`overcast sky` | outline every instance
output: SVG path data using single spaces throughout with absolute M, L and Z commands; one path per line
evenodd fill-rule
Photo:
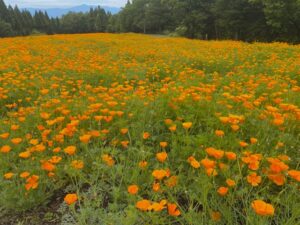
M 91 5 L 92 5 L 115 6 L 120 7 L 124 6 L 126 4 L 127 0 L 4 0 L 4 2 L 8 5 L 17 5 L 22 8 L 27 7 L 62 7 L 75 6 L 84 4 Z

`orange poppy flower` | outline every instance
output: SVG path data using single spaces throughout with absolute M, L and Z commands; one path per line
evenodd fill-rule
M 11 151 L 11 147 L 9 145 L 5 145 L 1 147 L 0 151 L 3 153 L 7 153 Z
M 161 153 L 157 153 L 156 156 L 157 160 L 160 162 L 164 162 L 167 158 L 168 156 L 166 152 L 159 152 Z
M 248 145 L 249 144 L 243 141 L 240 141 L 239 144 L 241 147 L 247 147 Z
M 132 195 L 138 194 L 137 193 L 139 189 L 137 185 L 131 185 L 129 186 L 128 187 L 127 191 L 128 189 L 128 193 L 130 193 Z
M 250 143 L 253 144 L 257 143 L 258 140 L 255 138 L 250 138 Z
M 149 210 L 150 206 L 151 206 L 151 202 L 148 200 L 144 199 L 139 201 L 136 203 L 136 208 L 137 208 L 142 211 L 146 211 Z
M 161 169 L 159 170 L 155 170 L 152 172 L 152 176 L 156 178 L 154 179 L 161 180 L 165 177 L 167 176 L 167 172 L 165 170 Z
M 81 142 L 86 144 L 89 143 L 90 139 L 91 139 L 92 135 L 88 134 L 86 134 L 79 137 L 79 138 Z
M 143 139 L 148 139 L 150 137 L 150 133 L 146 132 L 144 132 L 143 135 Z
M 217 191 L 219 195 L 224 196 L 228 193 L 228 188 L 226 187 L 220 187 Z
M 146 162 L 148 161 L 140 161 L 139 163 L 139 167 L 142 169 L 146 168 L 148 163 Z
M 226 179 L 226 183 L 229 187 L 233 187 L 237 184 L 236 183 L 234 180 L 230 179 Z
M 254 185 L 254 187 L 259 185 L 260 184 L 262 179 L 261 180 L 261 176 L 259 176 L 255 173 L 252 173 L 248 175 L 247 178 L 247 182 L 251 184 L 253 187 Z
M 22 138 L 14 138 L 10 140 L 12 141 L 11 142 L 16 145 L 20 144 L 22 142 Z
M 228 160 L 236 160 L 236 156 L 237 157 L 235 153 L 233 152 L 225 152 L 225 155 Z
M 73 160 L 71 163 L 72 167 L 76 169 L 82 169 L 84 166 L 84 162 L 80 160 Z
M 220 221 L 221 219 L 221 213 L 217 211 L 214 211 L 210 213 L 210 216 L 213 221 Z
M 168 211 L 169 215 L 174 216 L 176 217 L 180 215 L 181 213 L 179 209 L 177 209 L 177 205 L 175 204 L 168 203 L 167 208 L 168 206 Z
M 186 130 L 191 128 L 192 126 L 192 122 L 186 122 L 182 123 L 183 128 L 186 129 Z
M 155 192 L 158 192 L 160 189 L 160 183 L 156 182 L 154 182 L 152 186 L 152 190 Z
M 7 139 L 8 138 L 10 134 L 8 133 L 2 133 L 1 135 L 0 133 L 0 138 L 5 139 Z
M 68 194 L 64 197 L 64 201 L 69 205 L 73 204 L 74 203 L 78 200 L 78 198 L 77 194 L 73 193 L 74 194 Z
M 281 186 L 285 183 L 285 179 L 286 180 L 284 175 L 279 173 L 277 174 L 269 173 L 268 176 L 269 179 L 274 183 L 279 186 Z
M 169 129 L 171 132 L 175 132 L 177 128 L 177 126 L 175 125 L 173 125 L 169 127 Z
M 5 179 L 11 179 L 14 175 L 14 173 L 10 172 L 9 173 L 5 173 L 4 176 Z
M 160 142 L 160 146 L 163 148 L 166 148 L 168 144 L 167 142 Z
M 289 170 L 288 173 L 288 175 L 297 181 L 300 182 L 300 171 L 294 170 Z
M 161 200 L 160 202 L 156 202 L 152 203 L 152 204 L 149 208 L 149 210 L 152 210 L 156 212 L 162 211 L 165 207 L 166 209 L 165 204 L 166 206 L 167 202 L 166 200 Z
M 215 133 L 215 135 L 219 137 L 223 137 L 225 133 L 223 132 L 225 131 L 220 130 L 216 130 Z
M 30 176 L 29 179 L 28 177 L 26 181 L 27 183 L 25 184 L 25 188 L 27 191 L 31 189 L 35 189 L 39 186 L 38 185 L 39 176 L 35 175 Z
M 74 146 L 69 146 L 65 148 L 64 147 L 64 152 L 69 155 L 74 155 L 76 151 L 76 147 Z
M 108 154 L 104 154 L 103 156 L 102 154 L 102 160 L 106 162 L 105 163 L 109 166 L 113 166 L 115 163 L 114 159 L 109 155 Z
M 129 131 L 128 130 L 127 128 L 122 128 L 120 131 L 120 133 L 124 135 L 125 134 Z
M 265 202 L 261 200 L 254 200 L 251 204 L 252 207 L 256 213 L 257 214 L 263 216 L 270 216 L 274 215 L 274 207 L 272 205 Z
M 55 169 L 55 165 L 52 164 L 46 161 L 44 162 L 43 162 L 41 167 L 42 167 L 43 170 L 49 171 L 49 172 L 54 170 Z
M 19 153 L 19 157 L 21 158 L 25 158 L 23 159 L 28 158 L 31 156 L 31 153 L 28 151 L 23 152 Z

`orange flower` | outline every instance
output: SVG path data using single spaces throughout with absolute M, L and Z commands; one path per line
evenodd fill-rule
M 65 148 L 64 147 L 64 152 L 69 155 L 74 155 L 76 151 L 76 147 L 74 146 L 69 146 Z
M 5 139 L 7 139 L 8 138 L 10 134 L 8 133 L 2 133 L 1 135 L 0 133 L 0 138 Z
M 225 156 L 226 156 L 228 160 L 236 160 L 236 154 L 233 152 L 225 152 Z
M 162 170 L 155 170 L 152 172 L 152 176 L 156 178 L 155 179 L 161 180 L 165 177 L 167 176 L 167 172 L 165 170 L 161 169 Z
M 74 194 L 67 194 L 64 199 L 65 202 L 69 205 L 73 204 L 74 203 L 78 200 L 78 198 L 77 194 L 73 193 Z
M 156 156 L 157 160 L 160 162 L 164 162 L 167 158 L 168 156 L 166 152 L 159 152 L 161 153 L 157 153 Z
M 54 153 L 57 153 L 61 151 L 61 148 L 59 147 L 57 147 L 52 150 Z
M 171 132 L 175 132 L 177 128 L 176 125 L 173 125 L 169 127 L 169 129 Z
M 240 128 L 239 125 L 233 124 L 235 125 L 231 125 L 231 129 L 234 131 L 240 130 L 238 129 Z
M 18 125 L 11 125 L 11 130 L 16 131 L 14 130 L 18 130 L 20 126 Z
M 143 139 L 148 139 L 150 137 L 150 133 L 146 132 L 144 132 L 143 135 Z
M 200 167 L 200 163 L 192 156 L 190 156 L 187 161 L 189 162 L 191 166 L 195 168 L 199 168 Z
M 120 133 L 124 135 L 125 134 L 129 131 L 128 130 L 127 128 L 122 128 L 120 131 Z
M 274 158 L 268 158 L 268 162 L 271 163 L 270 168 L 270 170 L 274 173 L 280 173 L 280 172 L 288 170 L 289 166 L 287 165 L 283 162 L 278 159 Z
M 282 117 L 277 117 L 279 118 L 275 118 L 272 122 L 274 125 L 279 126 L 283 124 L 284 122 L 284 118 Z
M 154 182 L 152 186 L 152 190 L 155 192 L 158 192 L 160 189 L 160 183 L 156 182 Z
M 221 219 L 221 213 L 217 211 L 214 211 L 210 213 L 211 219 L 214 221 L 220 221 Z
M 32 139 L 28 142 L 33 145 L 37 145 L 39 142 L 39 140 L 37 139 Z
M 225 131 L 220 130 L 216 130 L 215 133 L 215 135 L 219 137 L 223 137 L 225 133 L 223 132 Z
M 23 152 L 19 153 L 19 157 L 22 158 L 29 158 L 31 155 L 32 154 L 28 151 Z
M 274 215 L 274 207 L 272 205 L 265 202 L 261 200 L 254 200 L 251 204 L 252 207 L 256 213 L 256 214 L 264 216 L 270 216 Z
M 228 188 L 226 187 L 221 187 L 216 191 L 220 194 L 218 195 L 225 196 L 228 192 Z
M 152 210 L 156 212 L 161 211 L 166 207 L 164 206 L 168 203 L 167 202 L 166 200 L 162 200 L 158 203 L 159 202 L 154 202 L 149 208 L 148 210 Z
M 5 145 L 1 147 L 0 151 L 3 153 L 7 153 L 11 151 L 11 147 L 9 145 Z
M 91 139 L 92 135 L 88 134 L 86 134 L 79 137 L 79 138 L 81 142 L 86 144 L 89 143 L 90 139 Z
M 300 171 L 294 170 L 289 170 L 288 173 L 288 175 L 297 181 L 300 182 Z
M 35 189 L 39 186 L 38 185 L 39 176 L 35 175 L 30 176 L 29 179 L 28 177 L 26 181 L 27 183 L 25 184 L 25 188 L 27 191 L 31 189 Z
M 247 182 L 251 184 L 253 186 L 258 186 L 261 182 L 262 178 L 261 180 L 261 176 L 257 176 L 257 175 L 256 173 L 252 173 L 248 175 L 247 178 Z
M 137 208 L 142 211 L 146 211 L 149 210 L 150 206 L 151 206 L 151 202 L 148 200 L 144 199 L 139 201 L 136 203 L 136 208 Z
M 92 130 L 88 133 L 93 137 L 99 137 L 100 136 L 100 132 L 96 130 Z
M 11 179 L 14 175 L 14 173 L 10 172 L 9 173 L 5 173 L 4 176 L 5 179 Z
M 20 175 L 21 178 L 26 178 L 31 174 L 29 172 L 25 171 L 26 172 L 22 172 Z
M 182 123 L 183 128 L 186 129 L 186 130 L 191 128 L 192 124 L 192 122 L 186 122 Z
M 168 144 L 167 142 L 160 142 L 160 146 L 163 148 L 166 148 Z
M 103 156 L 102 154 L 102 160 L 106 162 L 105 163 L 109 166 L 113 166 L 115 163 L 114 159 L 109 155 L 108 154 L 104 154 Z
M 255 138 L 250 138 L 250 143 L 253 144 L 257 143 L 258 140 Z
M 128 187 L 127 191 L 128 189 L 128 193 L 132 194 L 130 195 L 135 195 L 138 191 L 139 189 L 137 185 L 132 185 L 128 186 Z
M 22 138 L 14 138 L 10 140 L 12 141 L 11 142 L 16 145 L 20 144 L 22 142 Z
M 239 144 L 241 147 L 247 147 L 248 145 L 249 144 L 243 141 L 240 141 Z
M 169 119 L 165 119 L 164 121 L 166 125 L 171 125 L 173 122 L 173 120 Z
M 192 160 L 191 162 L 190 160 L 190 164 L 193 168 L 197 168 L 196 169 L 200 167 L 200 163 L 196 160 Z
M 143 169 L 148 166 L 146 165 L 148 164 L 147 161 L 140 161 L 139 163 L 139 167 Z
M 176 185 L 178 181 L 178 177 L 176 176 L 170 176 L 172 177 L 168 178 L 169 179 L 165 181 L 165 183 L 168 187 L 172 187 L 176 186 Z
M 177 209 L 177 205 L 175 204 L 168 203 L 167 207 L 168 205 L 168 211 L 169 215 L 177 217 L 178 216 L 181 214 L 179 209 Z
M 216 162 L 207 158 L 201 160 L 201 164 L 207 169 L 212 168 L 214 168 L 216 164 Z
M 224 151 L 215 149 L 211 147 L 207 148 L 205 150 L 209 156 L 211 156 L 217 159 L 221 159 L 223 157 L 224 153 Z
M 84 166 L 84 162 L 80 160 L 73 160 L 71 163 L 72 167 L 76 169 L 82 169 Z
M 285 183 L 285 177 L 284 175 L 279 173 L 278 174 L 274 174 L 270 173 L 268 174 L 268 178 L 276 184 L 276 185 L 281 186 Z
M 236 182 L 234 180 L 230 179 L 226 179 L 226 182 L 229 187 L 232 187 L 236 185 Z
M 49 171 L 49 172 L 54 170 L 55 169 L 55 165 L 52 164 L 46 161 L 44 162 L 43 162 L 42 166 L 41 166 L 43 170 Z
M 209 176 L 217 176 L 218 174 L 217 170 L 213 168 L 207 168 L 206 170 L 206 174 Z
M 122 141 L 120 142 L 123 148 L 127 148 L 129 144 L 129 141 Z

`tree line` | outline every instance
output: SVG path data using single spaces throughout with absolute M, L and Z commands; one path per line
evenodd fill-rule
M 91 8 L 89 12 L 85 13 L 69 13 L 59 18 L 49 18 L 46 12 L 38 11 L 32 16 L 28 11 L 24 10 L 20 11 L 17 7 L 6 6 L 3 0 L 0 0 L 0 36 L 6 36 L 27 35 L 37 32 L 50 34 L 59 33 L 81 33 L 104 32 L 128 32 L 175 35 L 191 38 L 208 39 L 230 39 L 248 41 L 284 41 L 294 43 L 300 43 L 300 0 L 133 0 L 129 0 L 119 13 L 114 15 L 105 11 L 101 7 Z

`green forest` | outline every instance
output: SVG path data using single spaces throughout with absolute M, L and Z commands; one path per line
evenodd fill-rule
M 108 32 L 115 33 L 131 32 L 140 33 L 169 35 L 208 40 L 222 40 L 226 39 L 248 41 L 248 42 L 259 41 L 266 42 L 279 41 L 293 43 L 300 43 L 300 0 L 136 0 L 128 1 L 119 13 L 112 15 L 100 7 L 92 8 L 86 13 L 69 13 L 59 18 L 50 18 L 45 11 L 37 11 L 32 16 L 28 10 L 20 10 L 18 7 L 6 6 L 3 0 L 0 0 L 0 37 L 18 36 L 22 36 L 34 34 L 54 34 Z

